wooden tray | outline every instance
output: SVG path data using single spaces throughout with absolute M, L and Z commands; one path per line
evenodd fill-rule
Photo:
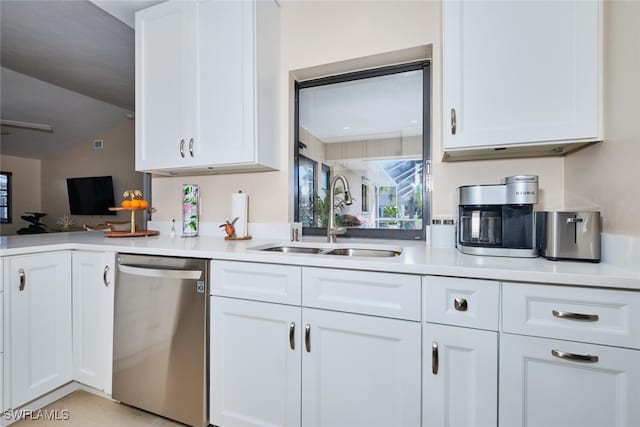
M 123 231 L 106 231 L 104 234 L 105 237 L 142 237 L 158 235 L 160 231 L 156 230 L 140 230 L 135 232 Z
M 155 213 L 156 209 L 152 207 L 140 208 L 111 207 L 108 208 L 108 209 L 111 211 L 131 211 L 130 220 L 130 231 L 108 231 L 104 233 L 105 237 L 134 237 L 151 236 L 159 234 L 159 231 L 155 230 L 136 230 L 135 217 L 135 211 L 148 210 Z
M 225 236 L 225 240 L 229 241 L 236 240 L 249 240 L 253 238 L 251 236 L 239 237 L 233 237 Z
M 152 212 L 153 213 L 154 213 L 158 210 L 154 207 L 149 207 L 149 206 L 145 208 L 134 208 L 114 207 L 109 207 L 108 210 L 111 211 L 134 211 L 147 210 Z

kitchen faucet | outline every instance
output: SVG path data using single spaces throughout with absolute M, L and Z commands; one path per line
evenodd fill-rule
M 335 186 L 337 181 L 341 181 L 344 188 L 344 202 L 347 206 L 352 204 L 352 198 L 350 194 L 349 185 L 345 176 L 341 175 L 337 175 L 332 180 L 330 186 L 329 209 L 329 218 L 327 230 L 328 243 L 336 243 L 336 236 L 339 234 L 346 234 L 346 227 L 337 227 L 335 221 L 335 208 L 334 204 L 335 192 Z

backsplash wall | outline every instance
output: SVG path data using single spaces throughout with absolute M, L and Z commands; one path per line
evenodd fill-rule
M 640 110 L 640 81 L 637 74 L 640 69 L 640 3 L 631 1 L 605 1 L 604 76 L 604 112 L 605 142 L 567 157 L 565 165 L 565 201 L 567 208 L 594 209 L 602 212 L 605 233 L 640 236 L 640 122 L 637 115 Z
M 19 229 L 28 226 L 28 223 L 20 218 L 26 211 L 37 212 L 41 212 L 41 197 L 42 191 L 40 178 L 41 176 L 41 160 L 4 155 L 0 157 L 0 170 L 12 173 L 11 183 L 12 193 L 11 199 L 12 209 L 12 222 L 9 224 L 0 224 L 0 235 L 12 235 Z
M 565 185 L 565 158 L 542 158 L 499 160 L 453 163 L 440 163 L 441 143 L 441 4 L 434 1 L 404 1 L 356 2 L 285 2 L 282 7 L 282 69 L 282 113 L 281 170 L 277 172 L 218 175 L 194 177 L 153 177 L 153 191 L 154 205 L 160 209 L 153 219 L 160 221 L 180 218 L 180 191 L 183 183 L 200 183 L 203 200 L 201 221 L 220 221 L 230 216 L 230 193 L 241 189 L 250 195 L 250 222 L 289 223 L 293 217 L 292 177 L 293 124 L 293 76 L 296 71 L 353 59 L 420 46 L 431 45 L 433 58 L 432 73 L 432 149 L 434 159 L 432 165 L 434 189 L 432 211 L 434 216 L 455 216 L 455 190 L 459 185 L 478 183 L 497 183 L 505 176 L 516 174 L 539 174 L 541 191 L 539 209 L 562 209 L 568 196 Z M 569 159 L 574 166 L 574 159 L 593 156 L 596 148 L 591 147 Z M 611 229 L 620 233 L 630 233 L 632 228 L 626 226 Z M 624 27 L 617 31 L 628 31 L 629 23 L 621 22 Z M 619 17 L 606 25 L 615 27 Z M 605 232 L 610 232 L 605 222 Z

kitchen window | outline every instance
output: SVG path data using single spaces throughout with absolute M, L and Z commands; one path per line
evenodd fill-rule
M 11 180 L 12 172 L 0 172 L 0 224 L 7 224 L 11 223 Z
M 424 239 L 426 226 L 430 218 L 429 164 L 430 160 L 430 64 L 426 61 L 417 62 L 299 82 L 295 86 L 295 111 L 294 190 L 295 220 L 302 223 L 304 234 L 321 235 L 326 234 L 330 204 L 334 203 L 337 226 L 347 226 L 347 236 L 405 239 Z M 338 174 L 344 175 L 349 182 L 353 202 L 350 206 L 344 203 L 342 189 L 338 185 L 335 201 L 329 201 L 329 182 Z

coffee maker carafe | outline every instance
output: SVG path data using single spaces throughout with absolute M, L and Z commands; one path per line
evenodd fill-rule
M 505 178 L 500 185 L 481 185 L 463 186 L 458 188 L 459 212 L 457 248 L 462 252 L 469 254 L 514 257 L 536 257 L 538 253 L 535 242 L 535 223 L 534 206 L 537 202 L 538 186 L 538 177 L 529 175 L 519 175 Z

